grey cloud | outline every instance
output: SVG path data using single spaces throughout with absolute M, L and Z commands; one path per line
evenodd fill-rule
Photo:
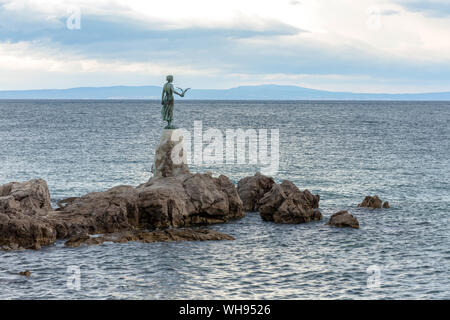
M 450 72 L 450 65 L 441 62 L 421 64 L 390 58 L 381 58 L 371 53 L 370 47 L 365 50 L 351 46 L 329 47 L 316 45 L 314 41 L 305 42 L 295 38 L 291 43 L 280 44 L 275 37 L 295 35 L 303 31 L 278 21 L 264 20 L 257 28 L 242 26 L 238 28 L 190 28 L 166 30 L 164 21 L 143 21 L 122 16 L 101 16 L 89 14 L 82 14 L 81 30 L 67 30 L 65 18 L 47 20 L 26 12 L 16 13 L 7 12 L 0 7 L 0 41 L 33 41 L 38 40 L 43 43 L 46 49 L 51 48 L 85 57 L 102 61 L 147 62 L 179 65 L 184 64 L 196 69 L 218 69 L 222 75 L 235 73 L 256 74 L 318 74 L 361 75 L 382 78 L 401 78 L 440 79 L 447 80 Z M 246 40 L 253 39 L 273 39 L 263 46 L 253 45 Z M 392 10 L 383 14 L 397 14 Z
M 134 40 L 151 41 L 157 39 L 209 38 L 248 38 L 262 35 L 267 36 L 290 35 L 305 31 L 278 21 L 259 19 L 257 28 L 250 25 L 244 25 L 233 28 L 214 28 L 194 27 L 179 29 L 167 29 L 164 21 L 144 21 L 124 16 L 104 16 L 88 14 L 81 14 L 81 30 L 69 30 L 66 26 L 67 17 L 63 17 L 50 19 L 32 12 L 26 12 L 8 11 L 0 6 L 0 41 L 8 41 L 13 42 L 46 39 L 66 45 L 74 45 L 91 43 L 127 41 Z

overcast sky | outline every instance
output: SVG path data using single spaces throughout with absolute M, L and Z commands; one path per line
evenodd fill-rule
M 221 1 L 173 0 L 60 1 L 0 0 L 0 90 L 55 88 L 120 85 L 162 85 L 166 74 L 174 74 L 177 86 L 198 88 L 227 88 L 241 85 L 272 84 L 287 84 L 327 90 L 362 92 L 417 92 L 450 91 L 450 0 L 421 1 L 393 0 L 285 0 L 225 0 Z

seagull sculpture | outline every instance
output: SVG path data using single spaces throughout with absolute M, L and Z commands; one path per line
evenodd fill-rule
M 184 95 L 187 91 L 191 89 L 191 88 L 184 89 L 184 90 L 178 87 L 175 87 L 181 91 L 181 96 L 185 96 Z

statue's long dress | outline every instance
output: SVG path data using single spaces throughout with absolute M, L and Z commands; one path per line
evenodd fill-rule
M 161 111 L 163 120 L 166 121 L 172 121 L 173 119 L 173 113 L 174 101 L 173 97 L 167 100 L 164 100 L 164 103 Z

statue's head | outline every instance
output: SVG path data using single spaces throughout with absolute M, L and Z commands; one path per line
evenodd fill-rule
M 167 74 L 166 79 L 168 82 L 172 82 L 173 80 L 173 75 L 168 75 Z

